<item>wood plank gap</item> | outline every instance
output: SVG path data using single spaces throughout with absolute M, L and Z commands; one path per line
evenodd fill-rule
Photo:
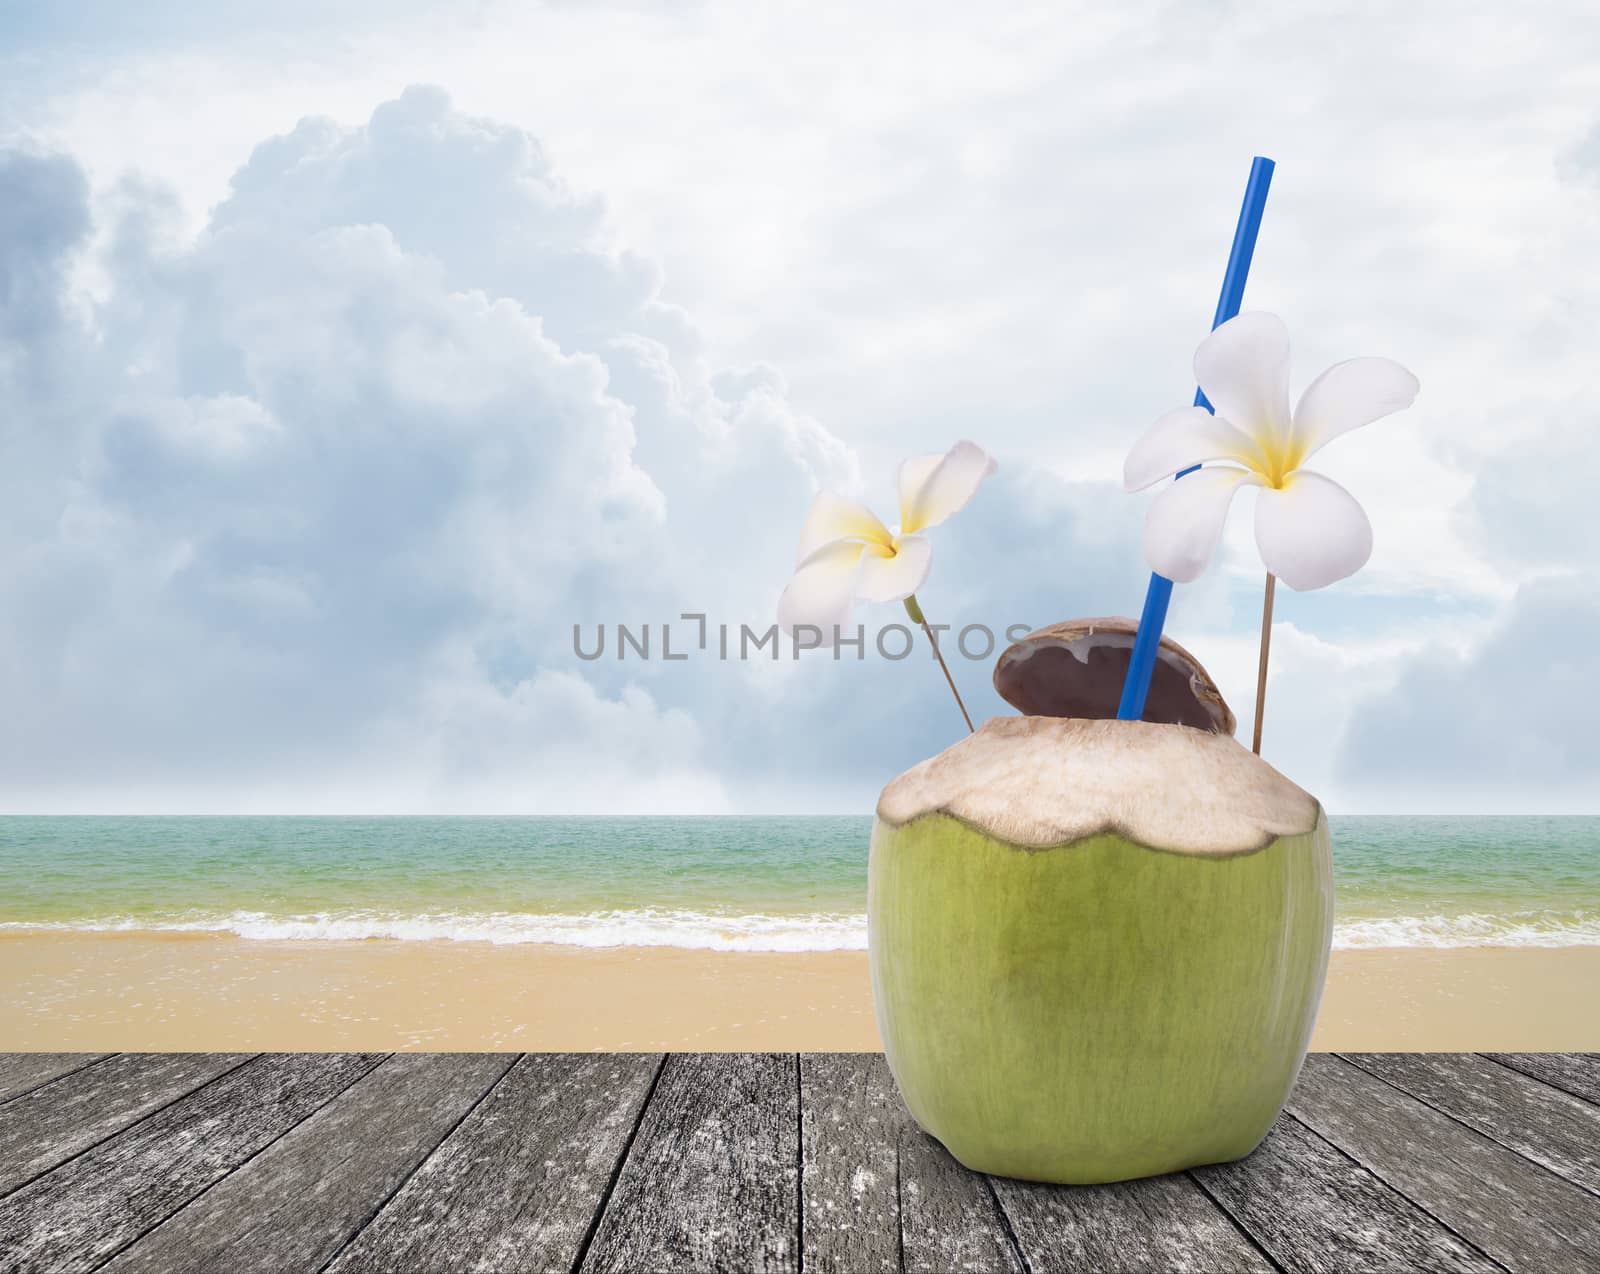
M 246 1054 L 240 1062 L 220 1072 L 212 1078 L 152 1109 L 139 1119 L 124 1127 L 114 1130 L 103 1137 L 78 1149 L 45 1171 L 0 1192 L 0 1201 L 28 1187 L 42 1178 L 69 1166 L 78 1159 L 117 1138 L 131 1133 L 178 1102 L 188 1099 L 258 1058 L 261 1054 Z M 78 1074 L 89 1067 L 83 1067 L 68 1074 Z M 112 1054 L 100 1060 L 109 1060 L 118 1054 Z
M 895 1143 L 895 1171 L 897 1254 L 898 1267 L 901 1274 L 906 1274 L 905 1255 L 904 1204 L 901 1162 L 901 1138 L 896 1134 Z
M 103 1054 L 85 1054 L 86 1060 L 82 1064 L 50 1076 L 31 1086 L 11 1094 L 0 1099 L 0 1106 L 3 1106 L 51 1084 L 118 1056 L 115 1052 Z
M 1239 1219 L 1212 1192 L 1194 1172 L 1185 1170 L 1184 1174 L 1211 1203 L 1254 1250 L 1258 1253 L 1271 1269 L 1283 1274 L 1285 1269 Z
M 1479 1053 L 1473 1055 L 1481 1057 L 1518 1075 L 1533 1080 L 1548 1087 L 1593 1106 L 1600 1107 L 1600 1103 L 1589 1093 L 1579 1092 L 1560 1083 L 1546 1075 L 1537 1073 L 1518 1065 L 1504 1054 Z
M 1427 1217 L 1493 1266 L 1510 1274 L 1516 1274 L 1510 1268 L 1484 1250 L 1479 1244 L 1436 1215 L 1380 1173 L 1359 1159 L 1286 1108 L 1283 1115 L 1297 1124 L 1313 1137 L 1331 1147 L 1358 1170 L 1371 1177 L 1403 1200 L 1418 1212 Z
M 225 1172 L 177 1207 L 95 1262 L 91 1269 L 98 1270 L 184 1209 L 195 1203 L 217 1185 L 278 1141 L 296 1127 L 333 1101 L 366 1075 L 394 1055 L 384 1054 L 373 1066 L 367 1068 L 351 1078 L 349 1082 L 312 1109 L 307 1111 L 299 1120 L 259 1147 L 247 1157 L 231 1167 Z M 239 1067 L 235 1067 L 184 1095 L 189 1097 L 221 1079 L 227 1074 L 233 1073 Z M 253 1057 L 238 1065 L 246 1065 Z
M 1475 1136 L 1511 1153 L 1543 1172 L 1596 1197 L 1600 1197 L 1600 1191 L 1581 1181 L 1575 1180 L 1533 1157 L 1517 1146 L 1505 1141 L 1419 1093 L 1361 1063 L 1359 1054 L 1334 1053 L 1334 1055 L 1410 1099 L 1438 1113 Z M 1535 1079 L 1513 1068 L 1506 1068 L 1525 1078 Z M 1554 1089 L 1566 1095 L 1565 1090 Z
M 995 1188 L 992 1178 L 987 1174 L 980 1174 L 1001 1223 L 1002 1229 L 1016 1256 L 1024 1274 L 1033 1274 L 1031 1262 L 1019 1239 L 1008 1213 Z
M 796 1093 L 796 1159 L 797 1231 L 796 1235 L 797 1257 L 797 1270 L 802 1274 L 805 1270 L 805 1231 L 806 1209 L 805 1186 L 804 1086 L 802 1079 L 800 1055 L 798 1051 L 794 1054 L 794 1069 Z
M 795 1135 L 793 1108 L 796 1097 L 788 1053 L 701 1053 L 671 1054 L 583 1265 L 584 1274 L 622 1274 L 629 1271 L 696 1271 L 710 1268 L 795 1274 L 794 1148 L 785 1141 Z
M 645 1096 L 639 1107 L 633 1124 L 612 1168 L 609 1178 L 570 1268 L 570 1274 L 579 1274 L 611 1201 L 618 1181 L 655 1096 L 657 1088 L 665 1069 L 669 1054 L 663 1053 L 660 1057 Z
M 456 1119 L 427 1153 L 423 1154 L 391 1191 L 373 1208 L 341 1245 L 326 1258 L 318 1268 L 317 1274 L 327 1269 L 367 1228 L 426 1163 L 431 1156 L 490 1095 L 510 1071 L 526 1055 L 518 1053 L 512 1056 L 503 1070 Z M 386 1062 L 395 1054 L 390 1054 Z

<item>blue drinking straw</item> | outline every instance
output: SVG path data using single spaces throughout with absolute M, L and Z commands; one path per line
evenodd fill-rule
M 1275 165 L 1273 160 L 1258 156 L 1253 159 L 1213 322 L 1213 329 L 1238 314 L 1268 192 Z M 1174 582 L 1152 572 L 1118 711 L 1119 720 L 1142 719 Z M 1214 411 L 1203 390 L 1197 389 L 1193 404 Z M 1201 467 L 1197 464 L 1176 474 L 1179 479 Z

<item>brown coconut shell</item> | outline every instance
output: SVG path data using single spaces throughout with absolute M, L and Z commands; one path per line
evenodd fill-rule
M 1104 720 L 1115 719 L 1138 625 L 1127 616 L 1067 620 L 1041 628 L 1012 644 L 998 657 L 993 678 L 996 691 L 1011 705 L 1027 716 Z M 1178 724 L 1232 736 L 1237 721 L 1211 677 L 1195 657 L 1169 637 L 1162 636 L 1142 720 L 1153 723 Z

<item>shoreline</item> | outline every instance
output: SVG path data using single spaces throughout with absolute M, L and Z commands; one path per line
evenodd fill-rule
M 0 933 L 0 1050 L 529 1050 L 878 1051 L 865 951 L 723 952 L 663 947 L 595 948 L 430 940 L 251 940 L 228 934 L 174 931 L 78 932 L 20 930 Z M 1334 950 L 1312 1049 L 1323 1051 L 1600 1051 L 1600 946 L 1554 947 L 1365 948 Z

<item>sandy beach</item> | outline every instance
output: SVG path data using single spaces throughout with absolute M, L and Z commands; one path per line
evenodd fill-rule
M 0 1050 L 876 1050 L 878 1046 L 865 952 L 719 953 L 663 948 L 582 949 L 538 944 L 391 941 L 255 941 L 217 934 L 11 932 L 0 937 Z M 1600 946 L 1554 949 L 1390 949 L 1335 952 L 1313 1046 L 1321 1051 L 1600 1050 Z

